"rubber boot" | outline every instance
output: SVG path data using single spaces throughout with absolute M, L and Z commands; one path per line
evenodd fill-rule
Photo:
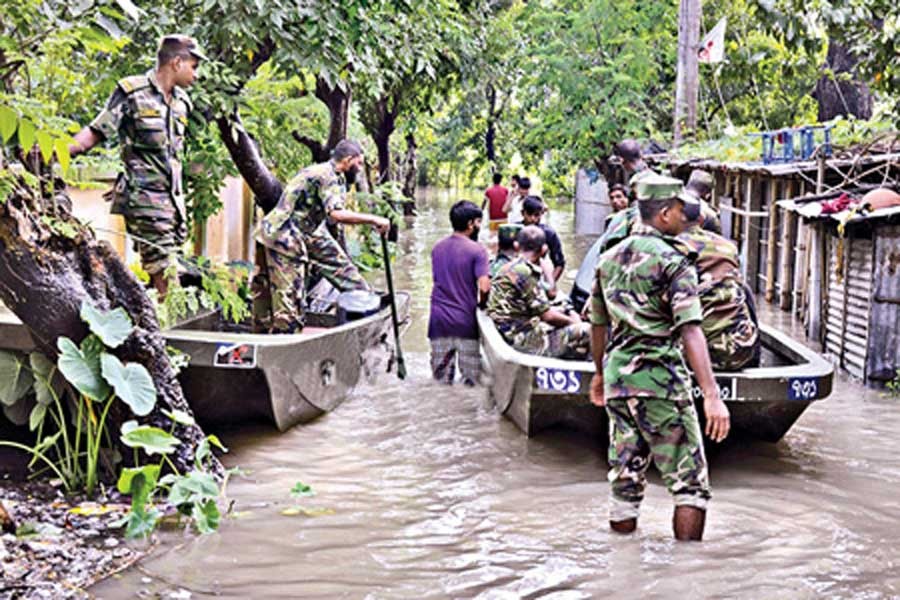
M 624 534 L 629 534 L 635 531 L 637 524 L 637 518 L 631 518 L 620 521 L 609 521 L 611 530 L 617 533 Z
M 690 506 L 676 506 L 673 516 L 673 531 L 676 539 L 682 541 L 698 541 L 702 540 L 705 524 L 705 510 Z

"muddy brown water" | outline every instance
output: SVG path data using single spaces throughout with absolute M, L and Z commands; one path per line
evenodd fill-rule
M 413 323 L 404 338 L 410 377 L 405 383 L 385 375 L 318 421 L 282 434 L 261 427 L 224 434 L 231 451 L 225 461 L 249 472 L 231 483 L 227 491 L 236 511 L 217 534 L 201 537 L 164 533 L 160 550 L 141 566 L 90 590 L 101 599 L 164 596 L 185 589 L 195 598 L 591 598 L 612 595 L 639 598 L 900 598 L 900 437 L 900 402 L 841 379 L 829 399 L 814 404 L 781 442 L 731 444 L 711 459 L 713 495 L 704 543 L 674 543 L 670 533 L 671 503 L 658 478 L 652 480 L 637 533 L 626 538 L 607 531 L 605 461 L 601 442 L 574 433 L 553 430 L 529 440 L 487 404 L 485 389 L 440 386 L 429 381 L 426 332 L 431 246 L 449 229 L 446 212 L 453 194 L 431 194 L 424 199 L 419 217 L 404 235 L 395 272 L 399 287 L 414 290 Z M 317 494 L 296 503 L 310 511 L 305 517 L 281 514 L 295 505 L 288 492 L 297 480 L 311 485 Z M 571 206 L 564 206 L 550 217 L 561 233 L 572 230 Z M 583 255 L 589 241 L 562 235 L 569 255 Z M 764 310 L 765 318 L 792 331 L 792 325 L 781 312 Z M 567 279 L 570 286 L 577 260 L 572 260 Z

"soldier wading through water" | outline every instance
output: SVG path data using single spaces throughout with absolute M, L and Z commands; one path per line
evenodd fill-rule
M 685 230 L 684 204 L 698 202 L 695 197 L 684 193 L 681 181 L 653 174 L 639 180 L 636 191 L 641 220 L 633 225 L 630 236 L 600 255 L 592 298 L 592 349 L 596 370 L 591 385 L 591 402 L 607 409 L 610 430 L 609 461 L 610 498 L 609 519 L 612 530 L 622 533 L 634 532 L 646 485 L 646 471 L 653 460 L 675 502 L 673 521 L 674 536 L 680 540 L 702 540 L 710 488 L 700 426 L 691 395 L 691 381 L 682 358 L 682 347 L 703 393 L 707 435 L 717 443 L 727 436 L 730 426 L 729 412 L 718 394 L 701 325 L 702 316 L 696 273 L 687 254 L 691 252 L 673 237 Z

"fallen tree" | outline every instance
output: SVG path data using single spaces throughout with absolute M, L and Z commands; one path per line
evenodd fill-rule
M 151 413 L 138 419 L 141 423 L 169 431 L 174 424 L 163 412 L 177 410 L 191 415 L 191 410 L 183 394 L 170 363 L 153 304 L 141 284 L 108 243 L 97 240 L 92 230 L 74 218 L 61 181 L 55 182 L 53 193 L 44 193 L 28 184 L 23 176 L 15 176 L 12 192 L 0 201 L 0 299 L 27 327 L 40 351 L 53 360 L 57 355 L 57 340 L 64 336 L 78 343 L 88 335 L 88 328 L 79 316 L 82 304 L 87 300 L 100 310 L 107 311 L 121 306 L 128 314 L 134 325 L 134 331 L 114 353 L 122 362 L 139 363 L 145 367 L 153 379 L 157 394 L 157 401 Z M 170 458 L 178 471 L 187 472 L 193 468 L 195 449 L 206 436 L 197 425 L 176 424 L 174 433 L 182 442 Z M 121 403 L 110 411 L 109 424 L 112 431 L 117 431 L 123 422 L 135 418 Z M 222 476 L 225 471 L 218 460 L 210 454 L 208 466 L 215 475 Z M 132 457 L 131 448 L 119 447 L 122 457 Z

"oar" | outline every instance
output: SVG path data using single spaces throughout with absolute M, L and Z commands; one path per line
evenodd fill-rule
M 387 282 L 389 294 L 396 351 L 397 369 L 397 374 L 400 379 L 405 379 L 406 375 L 406 369 L 401 347 L 400 340 L 399 324 L 391 268 L 390 257 L 386 235 L 381 233 L 381 241 Z

